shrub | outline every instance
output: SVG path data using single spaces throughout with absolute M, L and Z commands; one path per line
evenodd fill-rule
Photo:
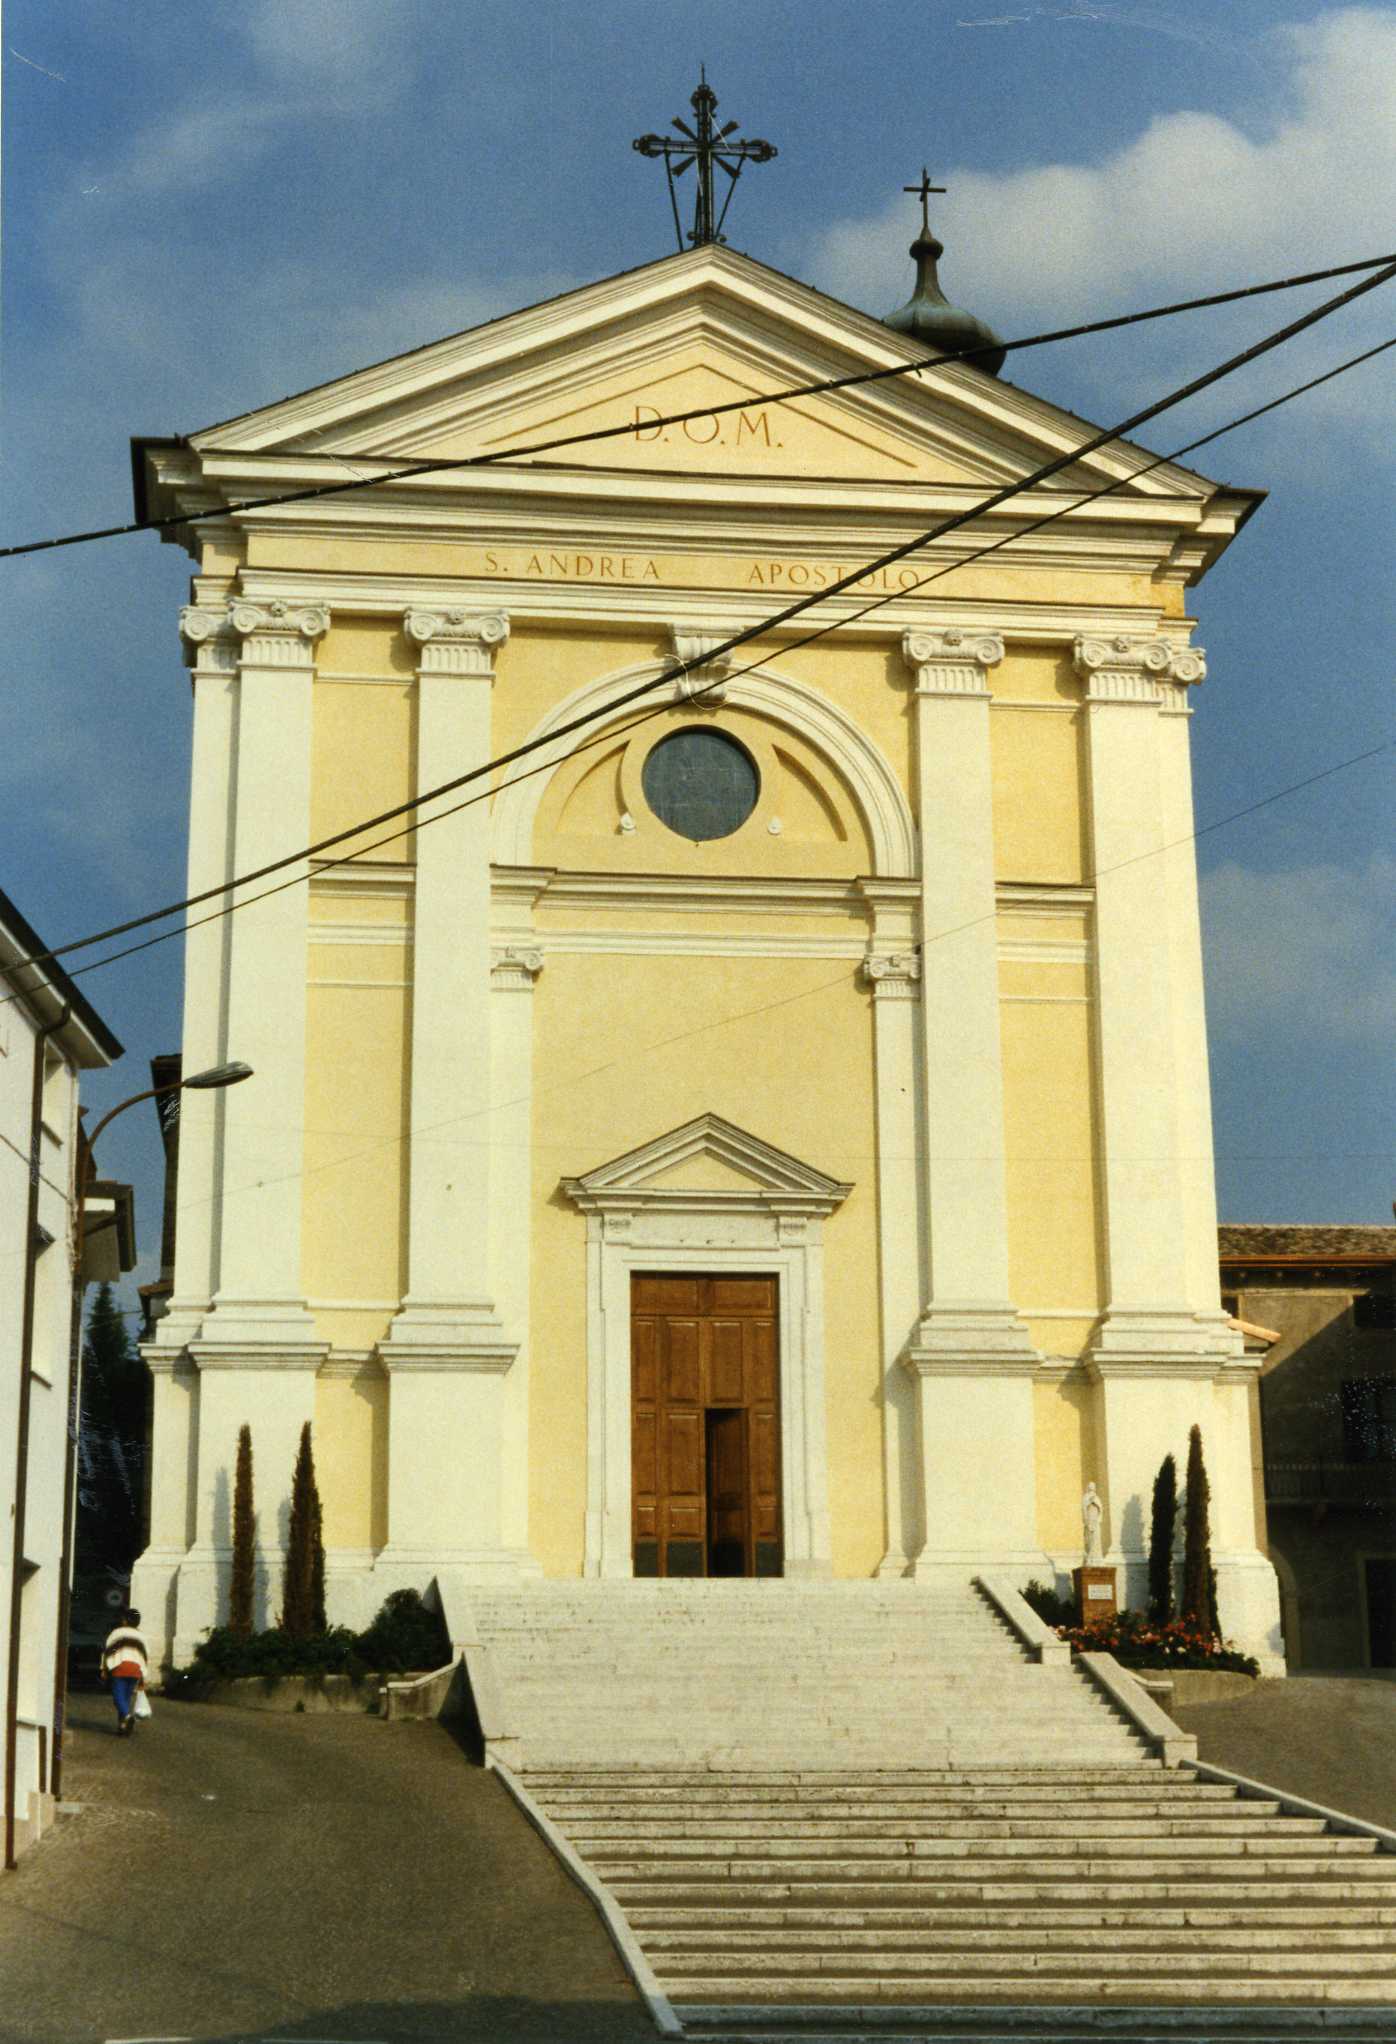
M 1149 1611 L 1152 1620 L 1161 1624 L 1169 1622 L 1174 1616 L 1174 1593 L 1172 1560 L 1177 1516 L 1177 1472 L 1174 1457 L 1168 1453 L 1160 1466 L 1153 1489 L 1151 1531 L 1148 1563 Z
M 261 1677 L 272 1683 L 289 1676 L 346 1675 L 357 1684 L 371 1672 L 390 1674 L 441 1667 L 451 1658 L 449 1636 L 439 1614 L 426 1608 L 416 1590 L 406 1589 L 392 1592 L 369 1627 L 360 1635 L 345 1627 L 325 1628 L 316 1634 L 296 1637 L 282 1626 L 242 1636 L 228 1626 L 213 1628 L 197 1647 L 190 1666 L 167 1673 L 165 1694 L 197 1701 L 208 1694 L 215 1683 L 242 1677 Z
M 244 1424 L 239 1430 L 234 1489 L 232 1563 L 228 1630 L 237 1637 L 246 1638 L 252 1634 L 255 1585 L 255 1519 L 253 1501 L 253 1467 L 250 1427 Z
M 401 1672 L 408 1669 L 433 1669 L 442 1667 L 451 1659 L 451 1642 L 440 1613 L 427 1607 L 414 1589 L 392 1591 L 369 1628 L 359 1636 L 358 1651 L 371 1666 L 386 1672 Z
M 1034 1579 L 1023 1588 L 1022 1595 L 1033 1611 L 1047 1624 L 1055 1627 L 1068 1626 L 1075 1623 L 1076 1609 L 1073 1597 L 1059 1595 L 1053 1586 Z

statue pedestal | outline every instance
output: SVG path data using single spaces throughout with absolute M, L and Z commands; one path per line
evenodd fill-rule
M 1117 1569 L 1112 1566 L 1088 1565 L 1073 1570 L 1072 1577 L 1075 1592 L 1078 1623 L 1084 1627 L 1107 1623 L 1117 1615 Z

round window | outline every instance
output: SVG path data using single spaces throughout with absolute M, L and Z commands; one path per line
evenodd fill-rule
M 647 802 L 661 821 L 678 835 L 695 842 L 722 838 L 735 832 L 751 815 L 759 798 L 759 776 L 754 761 L 742 746 L 716 729 L 699 727 L 682 730 L 662 739 L 648 754 L 642 772 L 642 785 Z

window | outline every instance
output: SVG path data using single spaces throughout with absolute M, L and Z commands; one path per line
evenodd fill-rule
M 646 757 L 642 773 L 643 794 L 655 814 L 671 831 L 696 843 L 730 836 L 748 819 L 757 804 L 760 782 L 755 763 L 743 747 L 723 733 L 708 727 L 693 727 L 663 738 Z
M 1364 1330 L 1391 1330 L 1396 1327 L 1396 1292 L 1374 1288 L 1354 1295 L 1352 1305 L 1354 1328 Z
M 1373 1377 L 1364 1379 L 1344 1381 L 1341 1387 L 1344 1445 L 1344 1460 L 1350 1463 L 1396 1462 L 1396 1377 Z

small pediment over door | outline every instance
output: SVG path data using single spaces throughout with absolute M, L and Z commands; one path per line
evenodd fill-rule
M 719 1116 L 709 1112 L 582 1175 L 562 1180 L 562 1192 L 584 1212 L 599 1212 L 675 1208 L 798 1213 L 813 1217 L 830 1214 L 853 1189 Z

